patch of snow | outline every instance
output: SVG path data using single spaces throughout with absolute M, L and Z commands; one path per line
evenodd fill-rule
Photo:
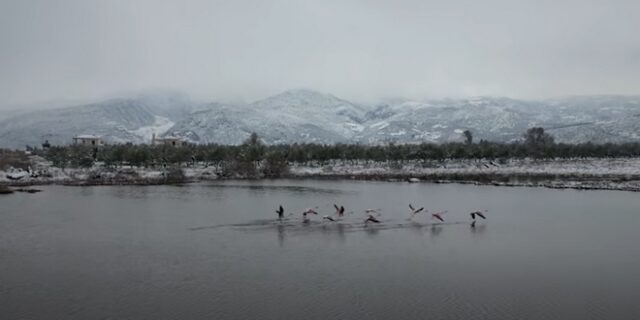
M 345 125 L 347 127 L 351 130 L 357 132 L 361 132 L 366 128 L 362 125 L 350 122 L 346 122 Z
M 154 132 L 158 136 L 160 136 L 168 131 L 175 124 L 168 118 L 164 117 L 155 115 L 155 119 L 153 125 L 141 127 L 135 130 L 129 131 L 134 135 L 138 136 L 143 140 L 150 140 Z
M 406 130 L 403 129 L 396 132 L 392 132 L 388 134 L 391 136 L 401 136 L 406 134 L 407 133 Z
M 389 123 L 386 121 L 382 121 L 371 125 L 370 127 L 380 130 L 385 128 L 389 126 Z

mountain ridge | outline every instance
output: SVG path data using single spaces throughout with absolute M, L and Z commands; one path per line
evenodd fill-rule
M 509 142 L 519 140 L 528 127 L 540 126 L 556 137 L 556 141 L 575 143 L 590 141 L 596 143 L 640 141 L 640 127 L 637 120 L 640 113 L 640 96 L 609 95 L 577 96 L 538 100 L 522 100 L 505 97 L 483 97 L 425 99 L 419 101 L 402 99 L 367 105 L 354 103 L 330 94 L 307 89 L 295 89 L 286 91 L 248 103 L 237 104 L 193 102 L 188 96 L 175 93 L 112 99 L 96 103 L 54 109 L 20 113 L 0 120 L 0 147 L 18 148 L 27 145 L 38 145 L 46 139 L 53 144 L 68 144 L 73 136 L 81 134 L 102 135 L 107 143 L 144 143 L 150 141 L 150 134 L 179 136 L 193 143 L 239 144 L 252 132 L 256 132 L 268 144 L 291 143 L 362 143 L 366 144 L 395 143 L 439 143 L 463 140 L 462 131 L 471 130 L 476 140 Z

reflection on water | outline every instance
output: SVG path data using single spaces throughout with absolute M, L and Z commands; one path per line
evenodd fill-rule
M 284 225 L 280 224 L 277 226 L 278 242 L 280 247 L 282 247 L 284 243 L 285 237 L 285 229 Z
M 635 254 L 640 237 L 640 199 L 635 193 L 562 191 L 543 189 L 342 181 L 235 181 L 181 186 L 43 187 L 44 193 L 3 196 L 0 214 L 0 313 L 3 319 L 447 319 L 640 319 L 640 310 L 634 298 L 640 295 L 640 255 Z M 335 222 L 322 220 L 322 215 L 335 215 L 334 204 L 344 205 L 349 213 Z M 379 208 L 381 222 L 365 224 L 365 208 Z M 472 228 L 469 211 L 487 209 L 487 220 L 478 220 Z M 319 213 L 303 224 L 302 209 L 316 206 Z M 408 203 L 430 210 L 410 218 Z M 443 223 L 430 218 L 434 210 L 448 210 Z M 285 218 L 279 221 L 274 210 L 281 204 L 286 208 Z
M 107 186 L 87 188 L 89 187 L 78 187 L 77 190 L 87 190 L 86 195 L 92 194 L 96 188 L 101 188 L 111 196 L 120 199 L 135 199 L 140 200 L 169 199 L 179 201 L 188 201 L 196 197 L 211 198 L 209 199 L 220 200 L 225 197 L 225 191 L 214 188 L 210 189 L 206 188 L 190 188 L 189 185 L 166 185 L 149 187 L 149 186 L 134 186 L 127 186 L 111 187 Z
M 306 186 L 284 185 L 264 185 L 242 184 L 233 184 L 228 183 L 224 184 L 209 184 L 206 186 L 210 188 L 239 189 L 244 189 L 256 192 L 279 191 L 285 191 L 294 194 L 299 193 L 310 194 L 308 193 L 327 194 L 346 194 L 355 192 L 350 190 L 345 190 L 326 188 L 322 188 Z
M 481 224 L 475 224 L 475 226 L 471 228 L 472 233 L 476 235 L 481 235 L 485 232 L 487 225 L 483 223 Z
M 459 221 L 453 222 L 421 223 L 413 221 L 407 222 L 388 220 L 383 220 L 379 223 L 365 223 L 363 219 L 359 220 L 355 219 L 339 219 L 338 217 L 336 222 L 314 220 L 310 219 L 300 219 L 291 218 L 287 219 L 277 219 L 255 220 L 247 222 L 232 224 L 227 224 L 192 227 L 187 229 L 191 231 L 211 230 L 228 228 L 233 230 L 245 232 L 257 232 L 274 231 L 284 236 L 285 231 L 291 233 L 298 233 L 311 234 L 315 232 L 319 232 L 327 234 L 332 233 L 338 234 L 343 239 L 346 233 L 367 231 L 366 232 L 385 230 L 404 229 L 408 229 L 422 232 L 428 230 L 435 235 L 439 234 L 445 226 L 449 226 L 466 225 L 468 223 Z M 471 229 L 475 233 L 482 233 L 486 225 L 479 225 Z

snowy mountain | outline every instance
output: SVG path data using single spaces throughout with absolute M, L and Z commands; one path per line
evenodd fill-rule
M 407 101 L 391 105 L 383 105 L 378 107 L 369 115 L 368 120 L 373 123 L 369 124 L 362 138 L 364 142 L 373 143 L 381 141 L 404 143 L 429 142 L 437 143 L 462 140 L 462 131 L 471 130 L 476 138 L 497 141 L 507 141 L 517 138 L 529 125 L 528 120 L 534 106 L 529 103 L 506 98 L 474 98 L 454 100 L 449 99 L 420 102 Z
M 168 134 L 185 137 L 193 142 L 201 143 L 239 144 L 253 132 L 258 133 L 265 142 L 271 144 L 295 142 L 333 143 L 353 141 L 357 134 L 364 130 L 362 122 L 366 112 L 364 108 L 333 96 L 309 90 L 292 90 L 246 105 L 241 106 L 237 105 L 233 106 L 217 104 L 211 104 L 207 110 L 196 112 L 170 129 Z
M 362 106 L 329 95 L 308 90 L 293 90 L 244 106 L 225 106 L 214 104 L 208 110 L 193 114 L 175 125 L 169 132 L 198 143 L 236 144 L 241 142 L 252 132 L 258 133 L 266 143 L 303 142 L 328 143 L 346 142 L 372 144 L 393 142 L 406 143 L 463 141 L 462 132 L 467 129 L 472 131 L 476 141 L 481 139 L 506 142 L 518 140 L 527 129 L 536 126 L 544 127 L 555 136 L 557 141 L 574 143 L 591 141 L 595 143 L 635 141 L 640 141 L 640 97 L 628 96 L 596 96 L 574 97 L 536 101 L 528 101 L 499 97 L 479 97 L 463 99 L 435 99 L 423 101 L 407 101 L 397 100 L 390 103 L 373 106 Z
M 471 129 L 475 142 L 481 139 L 505 142 L 519 140 L 528 127 L 541 126 L 554 136 L 558 142 L 613 142 L 640 141 L 640 96 L 589 96 L 533 101 L 528 101 L 499 97 L 479 97 L 460 99 L 433 99 L 421 101 L 396 100 L 381 104 L 368 106 L 356 104 L 331 95 L 310 90 L 292 90 L 248 104 L 226 104 L 214 103 L 198 105 L 181 95 L 149 96 L 130 99 L 117 99 L 95 104 L 21 114 L 0 121 L 0 147 L 22 147 L 26 144 L 36 145 L 46 138 L 54 144 L 67 144 L 73 135 L 84 134 L 102 135 L 107 142 L 148 142 L 152 133 L 179 136 L 195 143 L 239 144 L 255 131 L 266 143 L 358 143 L 373 144 L 393 142 L 406 143 L 462 141 L 462 131 Z
M 73 136 L 84 134 L 100 135 L 107 143 L 123 143 L 127 142 L 138 143 L 150 141 L 151 133 L 162 134 L 172 127 L 176 121 L 180 121 L 191 112 L 194 104 L 182 95 L 169 94 L 167 95 L 141 96 L 129 99 L 114 99 L 99 103 L 76 106 L 57 109 L 43 110 L 18 114 L 0 121 L 0 147 L 22 148 L 26 145 L 39 146 L 45 139 L 55 145 L 69 144 Z

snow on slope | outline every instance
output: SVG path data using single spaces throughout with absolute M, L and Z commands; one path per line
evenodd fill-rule
M 520 139 L 527 128 L 540 125 L 556 136 L 558 142 L 612 142 L 637 141 L 640 134 L 640 100 L 636 97 L 612 96 L 578 97 L 539 101 L 525 101 L 501 97 L 477 97 L 465 99 L 435 99 L 424 101 L 395 100 L 382 105 L 370 106 L 360 106 L 327 94 L 306 90 L 292 90 L 247 105 L 223 108 L 216 104 L 205 113 L 193 114 L 186 122 L 178 123 L 170 130 L 171 134 L 182 135 L 195 142 L 240 143 L 252 132 L 258 133 L 267 143 L 302 142 L 329 143 L 344 142 L 377 144 L 391 142 L 406 143 L 463 141 L 461 131 L 471 130 L 477 142 L 481 139 L 508 142 Z M 205 126 L 194 126 L 194 123 L 209 123 Z
M 182 136 L 194 142 L 205 143 L 239 144 L 243 141 L 253 132 L 258 133 L 265 142 L 272 144 L 296 142 L 332 143 L 351 141 L 355 134 L 364 130 L 360 122 L 365 113 L 363 108 L 330 95 L 307 90 L 292 90 L 243 106 L 232 106 L 216 104 L 211 104 L 208 110 L 196 112 L 170 130 L 168 134 Z
M 181 95 L 145 96 L 129 99 L 116 99 L 89 105 L 21 114 L 0 121 L 0 147 L 22 147 L 26 144 L 37 145 L 46 139 L 55 144 L 68 144 L 74 135 L 83 134 L 102 135 L 107 142 L 148 142 L 152 133 L 179 136 L 196 143 L 240 144 L 254 131 L 267 143 L 359 143 L 376 144 L 392 142 L 407 143 L 463 141 L 461 132 L 471 129 L 475 141 L 483 140 L 509 142 L 520 139 L 528 127 L 542 126 L 559 141 L 574 143 L 591 141 L 596 143 L 636 141 L 640 139 L 640 97 L 628 96 L 598 96 L 572 97 L 535 101 L 526 101 L 501 97 L 477 97 L 461 99 L 432 99 L 423 101 L 395 100 L 376 105 L 359 105 L 331 95 L 310 90 L 292 90 L 248 104 L 235 105 L 212 103 L 202 106 L 195 112 L 196 105 Z
M 69 144 L 74 136 L 84 134 L 90 134 L 100 136 L 108 143 L 119 143 L 130 142 L 137 143 L 148 142 L 150 138 L 150 132 L 163 133 L 189 113 L 192 106 L 190 101 L 178 95 L 169 94 L 154 96 L 144 96 L 128 99 L 113 99 L 98 103 L 64 108 L 34 111 L 16 115 L 0 121 L 0 147 L 20 148 L 26 145 L 37 146 L 46 140 L 55 145 Z
M 134 130 L 129 131 L 134 135 L 144 140 L 146 139 L 150 140 L 153 134 L 160 136 L 167 132 L 171 128 L 176 124 L 169 119 L 169 118 L 156 115 L 154 123 L 148 126 L 144 126 Z

